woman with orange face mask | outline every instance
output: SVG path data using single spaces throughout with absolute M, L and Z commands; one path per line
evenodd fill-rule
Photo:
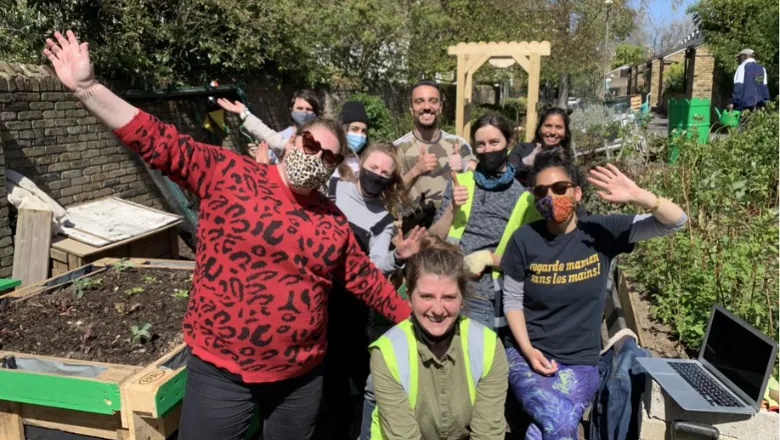
M 531 170 L 530 183 L 536 207 L 543 219 L 520 227 L 513 234 L 501 261 L 504 277 L 504 309 L 511 333 L 504 338 L 510 367 L 509 377 L 510 387 L 532 422 L 525 436 L 526 440 L 576 438 L 578 424 L 585 408 L 592 400 L 598 386 L 599 377 L 597 364 L 601 347 L 600 332 L 611 260 L 619 254 L 632 251 L 636 242 L 667 234 L 680 229 L 688 218 L 678 205 L 641 188 L 611 164 L 591 169 L 587 181 L 599 189 L 599 197 L 616 204 L 630 203 L 648 212 L 636 215 L 606 215 L 578 216 L 575 209 L 582 197 L 582 180 L 576 167 L 558 147 L 539 153 Z

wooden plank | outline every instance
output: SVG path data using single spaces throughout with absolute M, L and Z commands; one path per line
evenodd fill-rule
M 87 436 L 109 439 L 118 439 L 117 430 L 121 428 L 121 419 L 119 413 L 111 415 L 102 415 L 39 405 L 22 404 L 22 416 L 24 424 Z
M 17 402 L 41 405 L 101 414 L 113 414 L 121 410 L 121 402 L 118 384 L 102 382 L 86 378 L 63 376 L 18 370 L 0 369 L 0 399 Z M 68 361 L 66 358 L 59 361 Z
M 177 221 L 146 233 L 107 245 L 102 247 L 95 247 L 78 241 L 74 239 L 61 236 L 57 236 L 54 240 L 52 246 L 55 249 L 82 257 L 86 257 L 98 253 L 118 248 L 134 242 L 154 235 L 171 228 L 178 229 L 178 225 L 181 224 L 181 219 Z
M 13 270 L 13 278 L 22 280 L 22 286 L 44 280 L 48 277 L 50 257 L 52 218 L 51 211 L 30 210 L 22 209 L 19 213 L 15 240 Z
M 74 254 L 69 254 L 68 257 L 68 266 L 70 270 L 73 270 L 78 268 L 84 265 L 83 263 L 84 261 L 82 258 Z
M 52 247 L 50 255 L 52 259 L 56 261 L 66 263 L 67 265 L 68 258 L 68 254 L 65 252 L 56 248 Z
M 627 327 L 631 329 L 637 336 L 637 342 L 639 346 L 644 346 L 642 333 L 642 329 L 638 325 L 639 321 L 635 313 L 635 301 L 638 301 L 638 298 L 631 294 L 627 279 L 622 270 L 618 269 L 616 270 L 617 278 L 617 288 L 621 306 Z
M 14 288 L 20 285 L 21 284 L 21 280 L 17 279 L 0 279 L 0 292 L 3 292 Z
M 104 271 L 106 268 L 97 268 L 90 273 L 73 279 L 73 280 L 63 282 L 49 286 L 43 286 L 48 282 L 59 276 L 66 275 L 81 268 L 76 268 L 46 280 L 24 288 L 15 291 L 8 294 L 7 297 L 17 298 L 20 300 L 26 300 L 41 293 L 55 289 L 73 282 L 75 280 L 96 275 Z
M 21 405 L 15 402 L 5 401 L 0 401 L 0 440 L 25 440 L 23 422 L 21 415 Z
M 158 367 L 186 348 L 186 344 L 182 344 L 155 362 L 126 380 L 121 384 L 122 404 L 123 413 L 132 411 L 154 417 L 159 417 L 179 403 L 183 394 L 184 379 L 186 378 L 186 365 L 176 370 L 166 369 Z M 129 421 L 129 413 L 124 416 Z M 167 383 L 173 380 L 171 384 Z
M 164 423 L 163 424 L 161 419 L 151 418 L 134 412 L 130 418 L 129 437 L 132 440 L 166 440 Z

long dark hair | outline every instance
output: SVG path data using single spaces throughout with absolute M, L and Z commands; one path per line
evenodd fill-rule
M 568 111 L 557 107 L 551 107 L 546 109 L 545 109 L 540 113 L 535 133 L 534 144 L 538 143 L 542 143 L 542 139 L 541 128 L 547 118 L 553 115 L 558 115 L 564 120 L 564 137 L 559 144 L 567 151 L 570 151 L 571 138 L 570 123 Z
M 506 142 L 506 147 L 510 149 L 514 133 L 508 121 L 504 116 L 496 114 L 487 114 L 482 116 L 472 124 L 470 135 L 471 142 L 475 142 L 475 133 L 481 128 L 487 126 L 492 126 L 498 129 L 504 135 Z

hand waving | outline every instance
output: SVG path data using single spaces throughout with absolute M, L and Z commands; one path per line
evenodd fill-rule
M 403 236 L 402 231 L 399 230 L 392 241 L 396 248 L 395 253 L 397 258 L 404 260 L 409 258 L 415 254 L 420 250 L 420 241 L 425 235 L 426 229 L 416 225 L 409 233 L 405 239 Z
M 241 114 L 246 110 L 246 106 L 242 103 L 238 101 L 232 102 L 230 100 L 223 98 L 218 98 L 216 102 L 219 106 L 228 111 L 232 113 Z
M 595 186 L 606 191 L 598 191 L 599 196 L 608 201 L 618 203 L 624 203 L 633 202 L 637 197 L 641 190 L 635 183 L 621 172 L 618 168 L 608 163 L 606 167 L 598 166 L 589 171 L 588 181 Z
M 60 32 L 55 32 L 54 36 L 58 43 L 56 43 L 50 39 L 46 40 L 46 47 L 42 52 L 51 62 L 57 76 L 64 86 L 73 91 L 84 90 L 96 82 L 93 71 L 93 67 L 89 56 L 88 47 L 88 43 L 79 43 L 75 35 L 71 30 L 66 31 L 67 39 Z

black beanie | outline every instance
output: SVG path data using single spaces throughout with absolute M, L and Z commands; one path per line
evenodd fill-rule
M 340 120 L 342 124 L 348 124 L 354 122 L 362 122 L 369 125 L 369 120 L 362 102 L 356 101 L 347 101 L 343 106 L 340 115 Z

